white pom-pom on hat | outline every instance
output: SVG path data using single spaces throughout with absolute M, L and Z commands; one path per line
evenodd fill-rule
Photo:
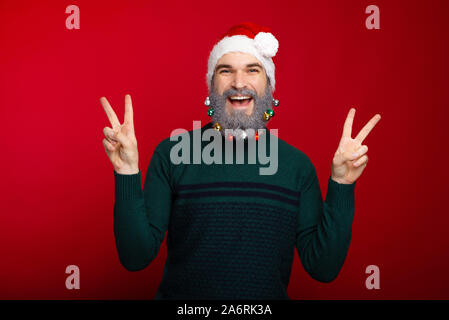
M 266 32 L 260 32 L 255 36 L 254 40 L 254 44 L 257 49 L 261 52 L 263 56 L 267 57 L 271 57 L 270 58 L 275 56 L 277 52 L 279 47 L 279 43 L 277 39 L 270 33 Z

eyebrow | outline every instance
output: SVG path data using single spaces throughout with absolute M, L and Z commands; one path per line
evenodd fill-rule
M 222 68 L 232 68 L 232 66 L 227 64 L 220 64 L 216 66 L 215 71 L 217 71 Z M 251 63 L 246 65 L 246 68 L 254 67 L 258 67 L 262 69 L 263 69 L 263 66 L 259 63 Z

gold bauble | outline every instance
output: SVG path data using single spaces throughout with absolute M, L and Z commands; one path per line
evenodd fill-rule
M 265 112 L 264 111 L 264 116 L 263 114 L 264 120 L 269 120 L 271 116 L 270 115 L 269 113 Z

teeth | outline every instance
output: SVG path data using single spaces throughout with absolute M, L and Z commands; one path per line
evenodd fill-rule
M 252 97 L 248 96 L 234 96 L 229 98 L 232 100 L 240 100 L 249 99 Z

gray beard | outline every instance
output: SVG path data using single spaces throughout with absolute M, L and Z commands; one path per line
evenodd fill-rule
M 259 97 L 255 91 L 247 89 L 237 90 L 232 88 L 226 91 L 221 95 L 218 94 L 212 84 L 209 94 L 211 105 L 214 109 L 214 114 L 211 116 L 213 123 L 218 122 L 222 128 L 221 132 L 225 137 L 226 133 L 226 129 L 233 130 L 233 135 L 238 139 L 244 139 L 248 136 L 243 131 L 251 128 L 255 131 L 248 130 L 247 132 L 257 132 L 258 129 L 266 129 L 266 125 L 267 121 L 263 118 L 264 113 L 267 109 L 272 108 L 272 101 L 273 99 L 271 87 L 268 82 L 263 96 Z M 232 110 L 230 115 L 226 110 L 226 102 L 228 97 L 236 94 L 252 96 L 254 104 L 254 106 L 252 114 L 248 116 L 245 112 L 245 110 Z

